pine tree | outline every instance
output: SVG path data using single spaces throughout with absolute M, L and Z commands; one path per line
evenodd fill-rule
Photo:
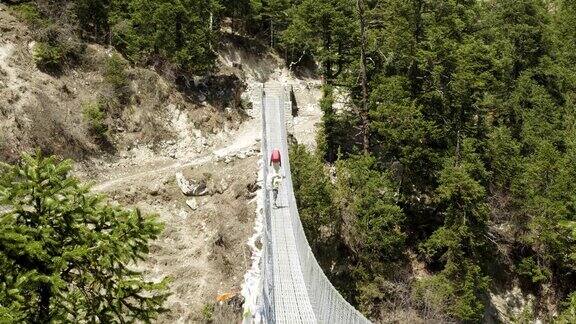
M 358 284 L 356 291 L 364 310 L 378 312 L 378 304 L 386 295 L 380 290 L 386 273 L 376 260 L 367 269 L 362 258 L 383 259 L 360 248 L 371 245 L 370 237 L 388 238 L 389 232 L 361 225 L 380 201 L 363 190 L 371 187 L 363 174 L 385 177 L 382 188 L 400 186 L 394 199 L 406 216 L 407 241 L 420 248 L 420 255 L 427 258 L 432 277 L 414 285 L 415 293 L 448 317 L 468 321 L 480 321 L 491 276 L 500 276 L 486 264 L 487 250 L 493 243 L 524 252 L 520 259 L 513 252 L 501 260 L 513 260 L 500 265 L 522 281 L 529 275 L 533 292 L 547 305 L 556 305 L 574 291 L 574 239 L 571 233 L 576 203 L 574 179 L 576 119 L 573 108 L 576 102 L 575 35 L 576 8 L 572 1 L 512 0 L 492 1 L 363 0 L 365 11 L 351 14 L 351 20 L 339 26 L 351 26 L 344 42 L 346 51 L 338 51 L 336 36 L 325 32 L 321 19 L 339 17 L 332 10 L 340 5 L 338 1 L 302 2 L 289 13 L 290 25 L 284 35 L 287 46 L 302 46 L 320 62 L 325 76 L 333 87 L 328 88 L 321 103 L 324 113 L 319 148 L 325 159 L 338 165 L 334 198 L 343 222 L 343 237 L 357 259 L 354 281 Z M 366 102 L 369 113 L 369 152 L 375 159 L 377 167 L 363 168 L 354 154 L 360 151 L 362 119 L 355 107 Z M 334 110 L 335 93 L 348 93 L 350 99 L 343 111 Z M 343 58 L 343 69 L 327 68 L 336 57 Z M 373 214 L 388 215 L 386 211 L 380 210 Z M 374 276 L 357 276 L 370 271 Z
M 220 8 L 215 0 L 154 1 L 150 0 L 114 0 L 110 14 L 110 21 L 112 32 L 112 44 L 134 62 L 150 63 L 159 58 L 163 59 L 174 65 L 176 69 L 187 74 L 203 74 L 211 71 L 214 67 L 216 55 L 213 48 L 215 43 L 214 20 L 215 14 Z
M 297 201 L 299 214 L 308 240 L 312 249 L 316 252 L 323 250 L 325 246 L 337 233 L 339 227 L 339 223 L 336 217 L 333 208 L 333 187 L 324 169 L 325 168 L 320 159 L 308 152 L 305 146 L 297 144 L 290 147 L 291 168 L 292 172 L 293 185 Z
M 394 187 L 386 174 L 380 172 L 376 166 L 376 161 L 372 156 L 365 155 L 361 156 L 352 156 L 345 160 L 338 161 L 335 200 L 336 207 L 340 214 L 342 225 L 342 239 L 350 250 L 355 261 L 352 266 L 352 276 L 356 284 L 357 293 L 355 295 L 356 302 L 360 303 L 361 309 L 371 316 L 378 310 L 373 305 L 382 293 L 379 288 L 374 288 L 372 283 L 377 280 L 383 280 L 390 279 L 396 267 L 403 258 L 403 252 L 406 242 L 406 234 L 404 230 L 405 215 L 400 207 L 396 206 Z
M 480 320 L 484 312 L 484 304 L 482 300 L 488 286 L 488 279 L 482 270 L 483 261 L 486 256 L 487 244 L 486 240 L 487 222 L 489 209 L 485 200 L 486 192 L 484 188 L 476 179 L 481 179 L 486 176 L 483 165 L 475 151 L 474 140 L 464 140 L 461 159 L 449 159 L 440 177 L 440 185 L 437 190 L 437 195 L 438 202 L 443 211 L 444 224 L 433 233 L 420 247 L 429 260 L 441 260 L 443 267 L 442 271 L 429 279 L 425 279 L 416 286 L 416 293 L 423 297 L 432 294 L 433 298 L 424 298 L 425 303 L 450 315 L 462 320 Z M 434 296 L 434 292 L 440 283 L 449 287 L 448 291 L 439 291 Z
M 294 49 L 298 52 L 306 52 L 311 54 L 322 64 L 322 74 L 327 83 L 332 83 L 347 68 L 347 64 L 352 60 L 351 56 L 353 48 L 357 42 L 357 27 L 354 8 L 348 0 L 304 0 L 287 12 L 292 19 L 282 35 L 283 43 L 289 48 Z
M 302 1 L 296 0 L 251 0 L 251 6 L 253 9 L 253 14 L 251 18 L 251 30 L 253 34 L 261 35 L 271 47 L 277 47 L 281 37 L 282 32 L 286 29 L 292 19 L 288 12 L 291 7 L 297 5 Z
M 233 32 L 239 29 L 243 29 L 243 26 L 238 26 L 237 20 L 242 24 L 245 21 L 251 18 L 254 9 L 254 4 L 252 0 L 217 0 L 218 4 L 220 5 L 222 10 L 219 10 L 219 15 L 230 17 L 232 21 L 232 30 Z
M 74 8 L 77 19 L 85 37 L 89 37 L 98 40 L 105 40 L 109 35 L 109 29 L 108 18 L 111 0 L 74 0 L 75 6 Z
M 130 211 L 104 202 L 104 198 L 90 193 L 88 188 L 69 174 L 73 165 L 68 161 L 57 163 L 55 159 L 38 156 L 23 155 L 21 162 L 15 165 L 2 165 L 0 171 L 0 239 L 0 322 L 126 322 L 141 321 L 148 322 L 165 310 L 162 306 L 167 297 L 166 288 L 167 281 L 153 282 L 144 280 L 141 272 L 134 270 L 134 264 L 147 256 L 149 241 L 157 238 L 162 228 L 153 216 L 143 216 L 138 210 Z

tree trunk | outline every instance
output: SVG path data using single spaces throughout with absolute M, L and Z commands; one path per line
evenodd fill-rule
M 361 37 L 361 48 L 360 46 L 361 54 L 361 73 L 362 95 L 362 106 L 360 110 L 360 115 L 362 138 L 362 144 L 364 153 L 368 153 L 369 149 L 368 118 L 368 102 L 367 104 L 368 96 L 368 87 L 367 83 L 366 62 L 366 52 L 365 54 L 366 46 L 364 3 L 364 0 L 357 0 L 357 4 L 359 16 Z
M 416 47 L 420 46 L 423 36 L 423 26 L 422 17 L 423 5 L 423 1 L 419 0 L 414 3 L 414 30 L 413 35 L 416 45 Z M 422 82 L 421 73 L 419 69 L 418 62 L 414 58 L 410 64 L 409 71 L 409 80 L 410 78 L 412 96 L 417 97 L 421 91 L 422 87 Z M 417 47 L 412 50 L 416 51 Z M 411 54 L 415 57 L 415 53 Z
M 40 299 L 38 305 L 38 310 L 37 317 L 38 323 L 50 323 L 50 309 L 51 289 L 51 285 L 44 283 L 39 286 L 39 295 Z
M 273 48 L 274 48 L 274 26 L 272 18 L 270 21 L 270 47 Z

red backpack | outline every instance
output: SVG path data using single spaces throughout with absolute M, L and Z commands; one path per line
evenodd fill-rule
M 281 166 L 281 158 L 279 149 L 274 149 L 272 152 L 270 161 L 270 165 L 272 165 L 272 163 L 279 163 Z

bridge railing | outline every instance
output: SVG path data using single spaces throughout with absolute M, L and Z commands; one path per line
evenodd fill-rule
M 260 260 L 262 286 L 262 301 L 263 318 L 269 322 L 275 322 L 268 319 L 275 319 L 274 306 L 274 278 L 272 261 L 273 263 L 271 231 L 270 193 L 267 189 L 268 170 L 267 165 L 268 149 L 266 131 L 266 119 L 264 98 L 264 89 L 262 89 L 261 103 L 262 117 L 262 148 L 261 150 L 263 159 L 262 163 L 263 169 L 263 179 L 262 183 L 263 197 L 263 224 L 264 222 L 262 237 L 262 256 Z

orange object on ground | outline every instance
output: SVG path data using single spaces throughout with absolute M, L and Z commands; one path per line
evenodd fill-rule
M 228 292 L 226 293 L 225 293 L 218 295 L 216 299 L 218 303 L 219 302 L 226 302 L 231 299 L 234 298 L 237 294 L 233 292 Z

